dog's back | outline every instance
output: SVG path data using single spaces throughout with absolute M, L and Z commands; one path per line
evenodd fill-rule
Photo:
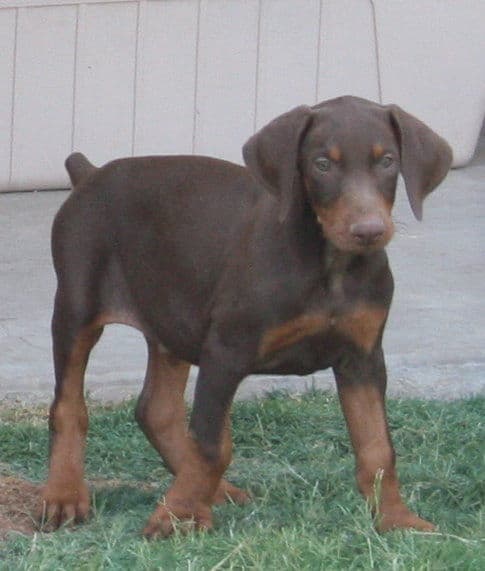
M 177 320 L 180 348 L 198 346 L 207 322 L 211 299 L 228 257 L 232 255 L 232 243 L 239 233 L 244 217 L 249 216 L 258 191 L 247 170 L 241 166 L 213 158 L 185 156 L 157 156 L 121 159 L 113 161 L 100 168 L 94 167 L 83 155 L 76 153 L 65 161 L 75 190 L 61 208 L 55 220 L 52 233 L 52 252 L 60 286 L 82 305 L 84 314 L 89 306 L 89 313 L 118 312 L 117 305 L 123 308 L 133 307 L 131 320 L 141 321 L 161 338 L 165 337 L 163 329 Z M 109 299 L 109 307 L 105 305 L 104 299 Z

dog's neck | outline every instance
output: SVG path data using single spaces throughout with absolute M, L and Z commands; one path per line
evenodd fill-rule
M 320 269 L 320 278 L 321 284 L 326 292 L 338 299 L 342 297 L 344 293 L 343 287 L 345 275 L 354 274 L 360 280 L 365 276 L 369 277 L 381 267 L 383 263 L 387 263 L 387 258 L 384 250 L 376 250 L 367 254 L 346 252 L 339 249 L 323 234 L 321 225 L 317 220 L 313 210 L 308 203 L 303 216 L 305 226 L 307 230 L 307 240 L 320 244 L 318 264 Z
M 319 264 L 323 272 L 324 276 L 343 274 L 354 261 L 362 255 L 342 251 L 335 247 L 331 241 L 323 235 L 321 225 L 317 220 L 314 210 L 308 201 L 300 206 L 300 211 L 296 213 L 300 220 L 295 223 L 300 227 L 300 233 L 303 229 L 308 241 L 316 243 L 320 245 L 319 252 L 320 259 Z
M 343 294 L 343 279 L 346 272 L 351 265 L 356 260 L 356 255 L 338 250 L 328 239 L 324 239 L 324 244 L 322 250 L 321 266 L 323 271 L 323 280 L 325 285 L 325 289 L 331 294 L 338 297 Z
M 360 268 L 367 272 L 372 273 L 380 264 L 379 260 L 386 260 L 385 250 L 372 252 L 368 254 L 345 252 L 339 249 L 323 234 L 321 225 L 317 220 L 315 213 L 307 197 L 301 192 L 295 196 L 288 216 L 282 228 L 288 235 L 292 237 L 291 241 L 295 248 L 293 251 L 295 256 L 301 260 L 305 260 L 318 272 L 320 285 L 327 293 L 339 297 L 343 295 L 343 288 L 344 276 L 355 269 Z M 315 268 L 315 263 L 319 269 Z

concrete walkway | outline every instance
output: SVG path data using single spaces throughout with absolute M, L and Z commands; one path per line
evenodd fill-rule
M 396 284 L 395 298 L 385 338 L 389 378 L 389 394 L 433 398 L 458 398 L 485 392 L 485 139 L 482 140 L 474 160 L 468 167 L 451 172 L 445 182 L 425 203 L 424 223 L 419 224 L 413 219 L 401 186 L 395 211 L 398 232 L 388 250 Z M 50 401 L 53 391 L 53 375 L 51 354 L 50 321 L 55 283 L 50 257 L 49 235 L 53 216 L 68 193 L 58 191 L 0 195 L 0 397 L 25 401 Z M 144 372 L 146 354 L 144 340 L 138 332 L 122 326 L 110 326 L 92 354 L 87 377 L 87 388 L 91 396 L 99 399 L 118 400 L 139 392 Z M 307 377 L 250 377 L 240 388 L 239 395 L 246 396 L 277 388 L 302 391 L 307 386 L 333 387 L 332 374 L 326 372 Z

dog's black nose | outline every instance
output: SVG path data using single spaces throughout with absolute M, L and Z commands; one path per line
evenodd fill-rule
M 381 238 L 385 231 L 385 225 L 382 219 L 378 218 L 372 218 L 357 223 L 351 224 L 350 229 L 351 235 L 362 244 L 369 245 L 375 242 L 380 238 Z

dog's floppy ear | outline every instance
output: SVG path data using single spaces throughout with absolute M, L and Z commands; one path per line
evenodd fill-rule
M 298 150 L 302 136 L 309 124 L 312 112 L 311 108 L 307 106 L 299 106 L 287 112 L 273 120 L 250 138 L 243 147 L 243 155 L 245 163 L 252 174 L 260 183 L 280 200 L 279 221 L 284 221 L 288 214 L 292 201 L 293 188 L 297 171 Z
M 396 105 L 390 105 L 391 120 L 396 131 L 400 147 L 401 161 L 401 170 L 412 211 L 417 219 L 421 220 L 424 199 L 433 189 L 439 185 L 446 175 L 451 165 L 452 159 L 452 150 L 446 141 L 418 119 L 404 111 Z

